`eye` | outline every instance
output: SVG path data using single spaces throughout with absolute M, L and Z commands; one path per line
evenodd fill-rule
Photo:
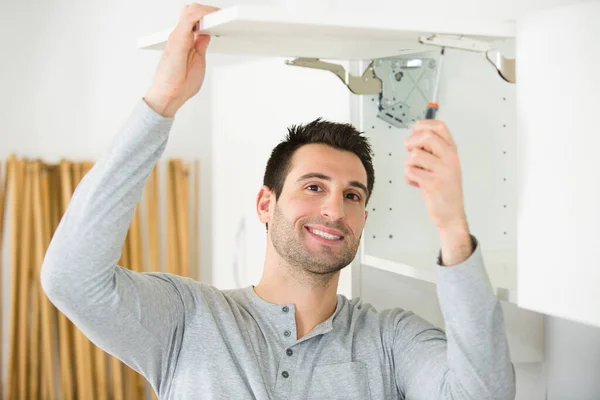
M 317 185 L 313 185 L 315 184 L 307 186 L 307 188 L 308 190 L 317 192 L 318 191 L 322 189 Z
M 360 196 L 355 193 L 348 193 L 346 196 L 352 200 L 356 201 L 360 201 L 361 200 Z

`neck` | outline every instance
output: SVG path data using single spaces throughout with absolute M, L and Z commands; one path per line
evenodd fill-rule
M 337 305 L 337 289 L 340 271 L 328 276 L 304 276 L 285 263 L 271 247 L 267 252 L 263 275 L 259 283 L 255 288 L 255 292 L 264 300 L 273 304 L 294 304 L 296 311 L 295 315 L 298 339 L 306 335 L 316 326 L 329 318 L 335 312 Z M 320 279 L 319 283 L 315 279 Z

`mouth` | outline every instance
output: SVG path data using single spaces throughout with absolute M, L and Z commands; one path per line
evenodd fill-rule
M 321 242 L 329 244 L 341 243 L 345 237 L 339 231 L 330 229 L 329 228 L 325 229 L 321 228 L 321 229 L 309 226 L 305 226 L 306 231 L 309 232 L 310 236 L 316 239 Z

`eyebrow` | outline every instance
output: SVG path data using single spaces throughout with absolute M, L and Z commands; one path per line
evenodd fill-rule
M 305 180 L 311 179 L 315 178 L 320 179 L 327 181 L 331 181 L 333 179 L 332 178 L 324 174 L 320 173 L 307 173 L 298 178 L 298 182 Z M 361 189 L 364 193 L 365 195 L 369 194 L 366 186 L 362 183 L 358 181 L 350 181 L 349 184 L 350 186 L 355 187 Z

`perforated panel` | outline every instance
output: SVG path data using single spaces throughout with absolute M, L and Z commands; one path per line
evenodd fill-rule
M 503 81 L 482 54 L 446 49 L 439 91 L 440 110 L 437 117 L 447 124 L 457 144 L 462 168 L 466 211 L 471 231 L 479 239 L 487 257 L 486 264 L 493 278 L 512 285 L 514 264 L 516 211 L 515 161 L 516 137 L 515 85 Z M 374 193 L 368 206 L 369 217 L 365 231 L 364 249 L 365 254 L 424 267 L 431 267 L 439 248 L 438 234 L 430 219 L 418 189 L 405 183 L 403 163 L 407 154 L 403 140 L 411 133 L 412 125 L 407 129 L 399 129 L 377 118 L 378 96 L 363 96 L 362 101 L 362 115 L 360 127 L 370 138 L 374 148 L 376 177 Z

